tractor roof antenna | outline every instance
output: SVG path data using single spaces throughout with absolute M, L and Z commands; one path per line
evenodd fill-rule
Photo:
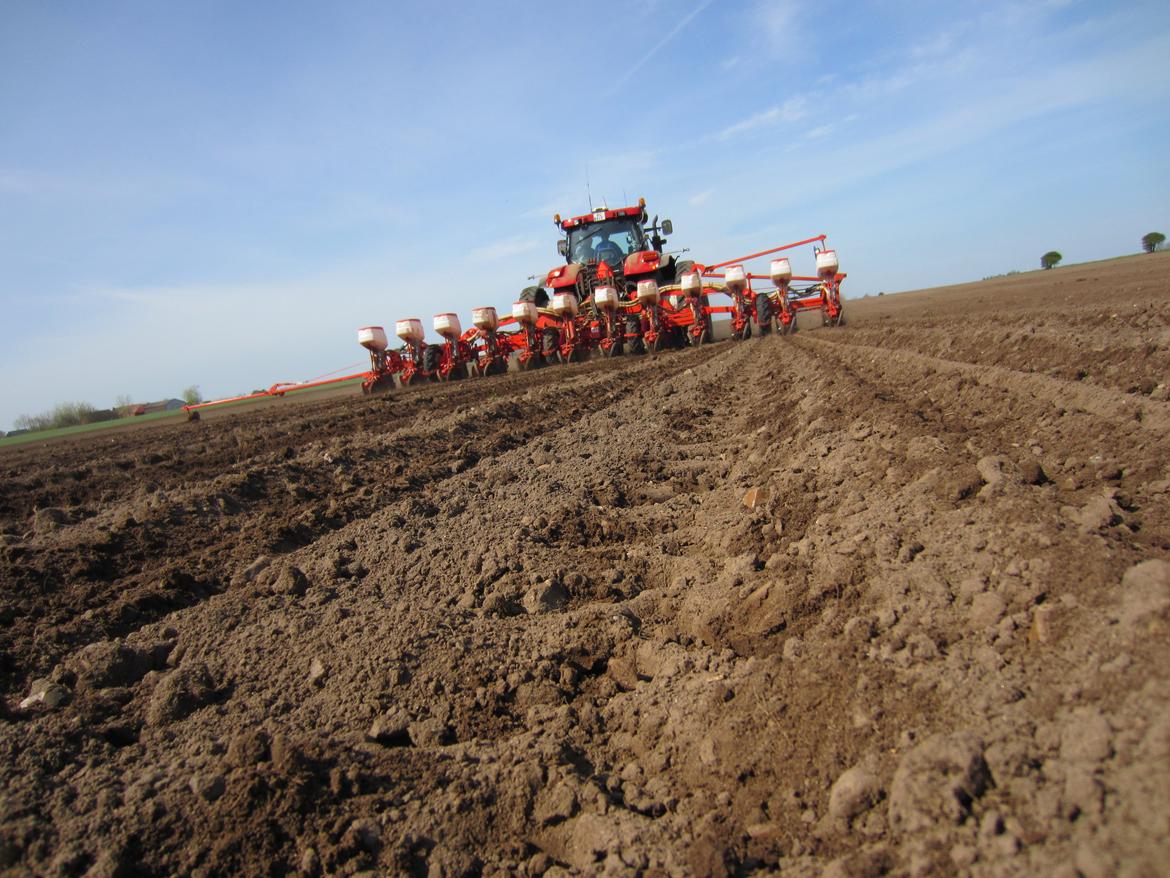
M 590 212 L 592 212 L 593 208 L 591 197 L 588 164 L 586 164 L 586 174 L 587 194 L 587 198 Z

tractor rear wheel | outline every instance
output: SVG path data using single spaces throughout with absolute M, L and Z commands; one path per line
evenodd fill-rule
M 437 373 L 441 363 L 442 355 L 442 348 L 437 345 L 428 345 L 424 348 L 421 367 L 424 372 L 429 373 L 429 377 L 437 377 Z
M 539 308 L 547 307 L 549 302 L 549 296 L 543 287 L 539 286 L 530 286 L 523 289 L 519 297 L 519 301 L 531 302 L 535 303 Z
M 645 344 L 642 335 L 641 320 L 639 316 L 635 315 L 627 315 L 625 322 L 625 329 L 627 337 L 627 341 L 626 346 L 630 353 L 635 354 L 641 354 L 645 353 Z
M 770 333 L 772 329 L 772 311 L 770 299 L 765 295 L 757 295 L 755 302 L 756 319 L 761 337 Z

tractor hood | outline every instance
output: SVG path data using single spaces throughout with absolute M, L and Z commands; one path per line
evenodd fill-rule
M 656 272 L 661 265 L 662 255 L 655 250 L 646 250 L 630 254 L 624 261 L 622 272 L 627 277 L 635 276 L 651 272 Z
M 544 286 L 557 289 L 576 285 L 578 276 L 583 267 L 580 263 L 572 263 L 565 265 L 559 266 L 549 271 Z

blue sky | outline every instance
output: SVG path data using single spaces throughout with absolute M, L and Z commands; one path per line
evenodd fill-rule
M 641 197 L 676 226 L 670 244 L 708 263 L 825 231 L 839 252 L 850 295 L 915 288 L 1033 267 L 1049 248 L 1076 262 L 1136 251 L 1144 232 L 1170 229 L 1170 19 L 1162 2 L 841 2 L 632 0 L 584 3 L 50 3 L 0 1 L 0 413 L 0 427 L 69 399 L 109 406 L 119 393 L 145 400 L 169 396 L 194 383 L 210 397 L 319 375 L 363 360 L 355 328 L 444 310 L 508 304 L 532 276 L 558 263 L 551 214 L 584 212 L 587 176 L 594 200 L 615 204 Z

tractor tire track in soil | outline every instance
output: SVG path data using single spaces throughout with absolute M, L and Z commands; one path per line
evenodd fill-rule
M 0 457 L 1 672 L 6 704 L 0 726 L 0 865 L 16 874 L 591 875 L 1157 874 L 1170 856 L 1170 637 L 1170 407 L 1165 394 L 1170 261 L 1158 255 L 850 304 L 850 327 L 417 389 L 384 398 L 304 403 L 65 444 L 24 447 Z M 1094 290 L 1109 282 L 1116 321 L 1102 320 Z

